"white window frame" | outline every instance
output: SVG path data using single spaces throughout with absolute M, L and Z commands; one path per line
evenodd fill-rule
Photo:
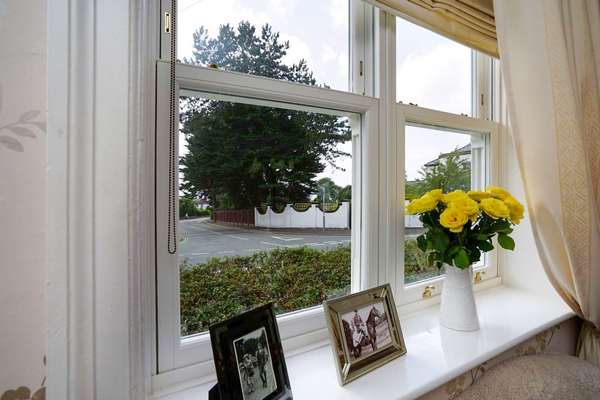
M 380 230 L 383 240 L 387 245 L 380 250 L 385 252 L 388 267 L 384 272 L 394 284 L 395 299 L 401 314 L 410 313 L 438 302 L 443 287 L 444 277 L 440 276 L 406 285 L 404 281 L 404 207 L 398 205 L 403 204 L 405 185 L 405 144 L 405 125 L 410 124 L 435 126 L 450 129 L 476 132 L 486 135 L 486 165 L 485 178 L 486 184 L 501 184 L 500 175 L 500 125 L 492 120 L 494 103 L 494 64 L 489 56 L 472 51 L 472 117 L 430 109 L 416 105 L 396 103 L 396 15 L 380 10 L 380 16 L 379 89 L 383 101 L 380 108 L 382 112 L 381 124 L 387 124 L 388 134 L 382 142 L 381 157 L 380 168 L 386 172 L 386 177 L 379 178 L 386 183 L 380 194 L 382 207 L 387 213 L 380 221 Z M 485 254 L 483 266 L 477 267 L 475 272 L 480 272 L 481 282 L 475 288 L 480 289 L 500 284 L 497 249 Z M 432 297 L 424 297 L 424 288 L 428 286 Z
M 396 104 L 397 132 L 396 148 L 399 155 L 396 167 L 396 191 L 398 204 L 402 204 L 405 192 L 405 167 L 404 163 L 405 145 L 405 127 L 410 124 L 436 127 L 460 131 L 479 133 L 483 135 L 486 143 L 485 150 L 485 161 L 486 171 L 483 172 L 485 184 L 498 184 L 499 159 L 498 154 L 500 129 L 498 124 L 487 120 L 433 110 L 411 105 Z M 428 286 L 433 297 L 441 293 L 444 283 L 444 276 L 439 276 L 409 284 L 404 284 L 404 242 L 405 238 L 404 217 L 403 206 L 400 210 L 401 217 L 397 220 L 396 228 L 397 242 L 396 263 L 398 270 L 396 286 L 397 296 L 401 299 L 399 305 L 405 306 L 405 310 L 414 310 L 429 305 L 430 302 L 423 302 L 424 288 Z M 497 252 L 495 248 L 483 257 L 483 265 L 476 267 L 475 271 L 480 273 L 482 288 L 499 283 L 498 275 Z
M 357 140 L 353 140 L 353 198 L 357 204 L 353 209 L 352 221 L 356 221 L 352 231 L 352 288 L 356 291 L 372 286 L 377 282 L 376 235 L 367 235 L 370 230 L 376 229 L 377 208 L 373 205 L 365 209 L 360 205 L 376 203 L 376 192 L 377 178 L 377 168 L 361 161 L 364 157 L 369 160 L 377 156 L 378 108 L 379 102 L 373 98 L 333 90 L 307 86 L 289 82 L 184 64 L 176 64 L 177 95 L 183 89 L 196 92 L 231 96 L 258 104 L 284 104 L 290 108 L 305 109 L 333 110 L 360 115 L 360 128 L 353 130 L 353 136 L 358 136 Z M 195 364 L 194 373 L 207 374 L 212 370 L 212 355 L 209 336 L 205 333 L 182 338 L 179 334 L 179 276 L 178 257 L 166 251 L 166 229 L 159 228 L 167 225 L 168 190 L 167 175 L 169 161 L 167 152 L 157 150 L 156 158 L 157 184 L 156 214 L 157 238 L 157 282 L 158 374 Z M 318 306 L 309 309 L 286 314 L 278 318 L 280 333 L 286 350 L 302 347 L 314 341 L 326 339 L 327 334 L 322 307 Z M 157 110 L 169 110 L 169 63 L 159 61 L 157 67 Z M 168 149 L 168 112 L 157 112 L 156 149 Z
M 439 301 L 439 294 L 443 285 L 443 277 L 404 286 L 403 244 L 404 240 L 404 208 L 398 200 L 404 198 L 404 124 L 410 122 L 480 132 L 489 134 L 488 161 L 488 183 L 499 183 L 500 156 L 498 125 L 491 121 L 494 104 L 489 100 L 497 83 L 492 79 L 494 67 L 488 57 L 475 52 L 472 59 L 473 73 L 473 99 L 485 99 L 483 104 L 473 101 L 472 118 L 414 106 L 396 104 L 395 16 L 358 0 L 350 0 L 350 88 L 355 94 L 243 74 L 181 64 L 176 67 L 177 92 L 180 88 L 198 92 L 252 99 L 256 101 L 282 103 L 315 109 L 334 110 L 361 115 L 358 148 L 353 148 L 354 165 L 353 176 L 361 182 L 353 183 L 353 221 L 359 221 L 352 229 L 352 292 L 384 283 L 391 283 L 401 313 L 414 311 Z M 194 335 L 181 340 L 179 333 L 179 278 L 177 258 L 166 251 L 166 219 L 167 196 L 166 184 L 167 152 L 158 150 L 168 148 L 169 64 L 165 61 L 157 61 L 156 169 L 157 173 L 156 188 L 156 280 L 157 284 L 156 351 L 152 359 L 156 368 L 152 381 L 153 391 L 182 382 L 209 379 L 214 369 L 208 334 Z M 280 316 L 278 321 L 285 352 L 303 348 L 327 338 L 322 306 L 318 306 Z M 482 288 L 500 284 L 496 252 L 487 255 L 484 282 L 475 288 Z M 169 36 L 160 27 L 160 51 L 165 60 L 169 52 Z M 432 298 L 423 301 L 422 292 L 425 285 L 435 285 Z M 163 10 L 168 10 L 170 0 L 161 0 Z M 360 187 L 360 195 L 354 192 Z

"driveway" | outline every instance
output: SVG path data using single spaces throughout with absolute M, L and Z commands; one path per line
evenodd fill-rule
M 276 248 L 296 248 L 305 246 L 317 249 L 326 249 L 349 244 L 351 231 L 342 229 L 329 229 L 324 231 L 319 229 L 252 229 L 230 226 L 219 225 L 211 222 L 209 218 L 200 218 L 191 220 L 183 220 L 179 221 L 180 240 L 179 245 L 179 257 L 182 262 L 185 258 L 190 264 L 202 263 L 213 257 L 238 256 L 247 256 L 259 251 L 272 250 Z

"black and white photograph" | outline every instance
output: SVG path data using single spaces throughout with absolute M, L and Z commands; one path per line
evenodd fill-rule
M 229 319 L 210 326 L 210 333 L 218 384 L 211 391 L 214 396 L 208 398 L 234 400 L 291 400 L 293 397 L 277 324 L 273 303 L 268 303 L 234 316 Z
M 384 347 L 392 343 L 392 340 L 383 302 L 378 302 L 362 308 L 358 308 L 342 315 L 342 321 L 346 342 L 350 355 L 352 361 L 363 358 Z
M 398 357 L 407 353 L 390 285 L 386 284 L 380 286 L 333 299 L 325 300 L 324 309 L 329 332 L 340 385 L 344 385 Z
M 234 345 L 236 359 L 242 390 L 243 400 L 261 400 L 265 398 L 276 391 L 277 387 L 271 355 L 269 350 L 266 329 L 262 327 L 233 341 Z

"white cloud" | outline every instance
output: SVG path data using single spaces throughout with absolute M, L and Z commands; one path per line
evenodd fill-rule
M 348 5 L 348 0 L 329 0 L 328 7 L 331 20 L 333 24 L 336 29 L 342 28 L 348 24 L 348 18 L 349 14 Z
M 421 106 L 456 113 L 470 113 L 471 90 L 470 73 L 471 69 L 470 62 L 470 51 L 455 43 L 448 43 L 434 47 L 427 51 L 411 53 L 398 64 L 397 71 L 397 90 L 399 101 L 416 103 Z
M 321 62 L 325 64 L 329 63 L 335 60 L 339 57 L 338 53 L 330 46 L 325 44 L 320 48 L 322 48 L 321 55 Z
M 278 17 L 279 18 L 289 17 L 292 16 L 299 4 L 299 0 L 269 0 L 266 9 L 270 10 L 270 14 Z
M 282 41 L 289 41 L 289 49 L 287 50 L 287 54 L 283 58 L 283 62 L 288 65 L 293 63 L 297 63 L 301 59 L 306 60 L 310 68 L 314 68 L 313 58 L 312 58 L 310 46 L 302 39 L 298 36 L 281 33 L 281 37 Z

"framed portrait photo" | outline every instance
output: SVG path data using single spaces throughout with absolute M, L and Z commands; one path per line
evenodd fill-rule
M 343 385 L 406 353 L 406 349 L 390 285 L 386 284 L 381 286 L 324 302 L 324 308 L 338 374 L 339 384 Z
M 215 366 L 217 374 L 219 398 L 223 400 L 283 400 L 292 399 L 292 395 L 276 320 L 272 304 L 268 304 L 244 313 L 210 327 L 210 334 Z

